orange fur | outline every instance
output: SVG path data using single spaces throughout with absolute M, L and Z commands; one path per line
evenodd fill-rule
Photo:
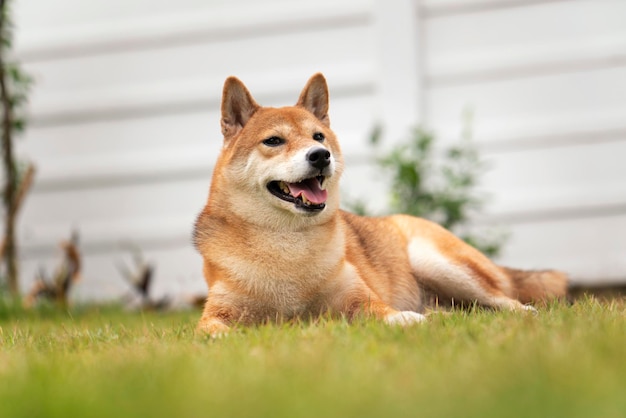
M 339 179 L 343 170 L 343 155 L 328 118 L 328 90 L 324 77 L 318 73 L 309 80 L 295 106 L 279 108 L 260 107 L 240 80 L 232 77 L 226 80 L 222 101 L 222 129 L 224 145 L 215 167 L 208 202 L 195 223 L 195 243 L 204 260 L 204 273 L 210 292 L 198 328 L 212 335 L 224 334 L 234 324 L 254 324 L 266 321 L 315 316 L 325 313 L 350 317 L 359 314 L 372 315 L 388 322 L 405 325 L 423 320 L 424 297 L 427 292 L 460 301 L 475 301 L 486 306 L 508 309 L 529 309 L 521 304 L 565 295 L 567 278 L 560 272 L 524 272 L 496 266 L 481 253 L 438 225 L 423 219 L 403 215 L 375 218 L 359 217 L 339 209 Z M 308 193 L 291 191 L 316 181 Z

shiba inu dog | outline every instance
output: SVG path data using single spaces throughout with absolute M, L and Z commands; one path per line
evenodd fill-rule
M 221 126 L 224 142 L 214 170 L 208 201 L 196 221 L 194 235 L 195 246 L 202 256 L 209 295 L 197 328 L 212 335 L 224 334 L 235 324 L 251 325 L 266 321 L 316 316 L 324 313 L 351 318 L 358 314 L 371 315 L 390 324 L 406 325 L 423 321 L 425 294 L 509 310 L 534 310 L 525 303 L 565 296 L 567 284 L 566 274 L 555 271 L 520 271 L 497 266 L 481 253 L 438 225 L 423 219 L 402 215 L 373 218 L 356 216 L 340 209 L 339 182 L 344 166 L 340 144 L 330 127 L 328 87 L 323 74 L 315 74 L 306 84 L 295 106 L 276 108 L 259 106 L 240 80 L 230 76 L 224 85 L 221 109 Z

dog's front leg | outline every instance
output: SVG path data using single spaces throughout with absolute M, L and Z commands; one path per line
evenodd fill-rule
M 229 292 L 222 283 L 217 283 L 210 287 L 209 295 L 204 307 L 203 313 L 197 326 L 197 331 L 215 337 L 219 337 L 227 334 L 233 324 L 239 321 L 243 318 L 243 313 L 240 301 L 233 292 Z
M 388 324 L 392 325 L 407 326 L 425 321 L 426 317 L 419 313 L 412 311 L 399 311 L 393 308 L 380 299 L 376 294 L 369 289 L 365 283 L 363 283 L 355 289 L 351 289 L 343 294 L 335 294 L 335 306 L 339 306 L 340 313 L 350 319 L 363 315 L 367 317 L 374 317 L 383 321 Z
M 390 325 L 408 326 L 417 323 L 425 321 L 426 317 L 419 313 L 412 311 L 398 311 L 390 307 L 381 301 L 376 301 L 372 302 L 370 301 L 367 309 L 371 315 L 381 319 L 386 323 Z
M 426 317 L 418 312 L 410 311 L 399 311 L 390 306 L 375 292 L 368 285 L 357 268 L 351 263 L 346 261 L 342 265 L 338 274 L 326 291 L 328 306 L 334 311 L 350 319 L 363 315 L 379 319 L 390 325 L 406 326 L 425 321 Z
M 198 332 L 210 335 L 212 337 L 220 337 L 226 335 L 230 330 L 230 326 L 238 316 L 236 312 L 232 308 L 224 306 L 218 306 L 210 300 L 207 300 L 201 317 L 196 328 Z

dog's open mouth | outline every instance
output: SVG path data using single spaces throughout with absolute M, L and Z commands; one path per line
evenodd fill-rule
M 293 183 L 282 181 L 271 181 L 267 186 L 268 190 L 275 196 L 285 201 L 293 203 L 298 209 L 302 209 L 308 211 L 320 211 L 324 209 L 327 198 L 327 191 L 322 188 L 326 177 L 320 175 L 315 177 L 303 180 L 299 182 Z

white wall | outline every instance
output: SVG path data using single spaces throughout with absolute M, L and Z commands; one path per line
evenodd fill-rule
M 461 130 L 461 115 L 466 106 L 473 110 L 473 134 L 493 168 L 486 176 L 483 187 L 492 197 L 492 204 L 481 222 L 505 224 L 512 234 L 501 262 L 531 268 L 554 266 L 568 270 L 579 281 L 626 281 L 626 166 L 622 161 L 626 153 L 626 4 L 623 0 L 563 1 L 430 0 L 422 2 L 425 121 L 444 138 L 454 138 Z
M 448 143 L 458 138 L 463 110 L 470 105 L 474 114 L 474 136 L 493 166 L 482 188 L 493 196 L 489 214 L 479 221 L 503 223 L 513 234 L 502 261 L 522 268 L 553 266 L 569 270 L 577 280 L 626 280 L 626 167 L 620 162 L 626 148 L 626 1 L 434 0 L 420 2 L 372 0 L 264 1 L 148 0 L 16 0 L 17 55 L 37 80 L 31 99 L 31 124 L 18 152 L 38 164 L 38 179 L 21 215 L 19 240 L 23 245 L 23 284 L 26 288 L 40 264 L 50 266 L 56 253 L 51 249 L 74 228 L 79 229 L 86 258 L 84 277 L 76 297 L 113 297 L 126 289 L 115 264 L 128 259 L 127 242 L 140 246 L 148 259 L 157 263 L 156 293 L 204 291 L 200 258 L 190 246 L 191 225 L 206 199 L 212 164 L 220 145 L 218 113 L 222 82 L 231 73 L 243 79 L 262 105 L 292 104 L 309 75 L 323 71 L 331 87 L 331 123 L 342 139 L 348 165 L 343 189 L 353 197 L 378 189 L 376 200 L 381 200 L 381 184 L 366 162 L 366 136 L 376 122 L 385 122 L 389 140 L 400 138 L 408 126 L 420 120 Z

